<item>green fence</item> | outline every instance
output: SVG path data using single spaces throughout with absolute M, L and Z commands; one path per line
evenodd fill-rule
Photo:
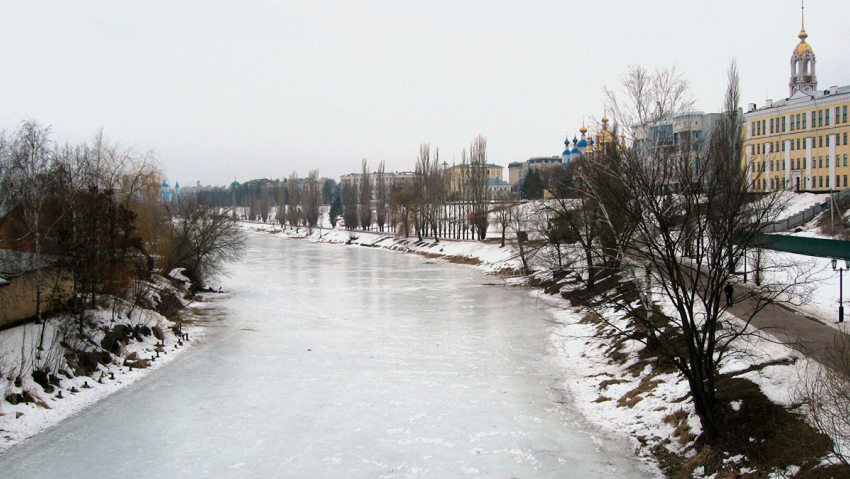
M 764 248 L 769 249 L 805 255 L 850 260 L 850 241 L 780 235 L 766 234 L 759 237 L 757 243 L 761 243 Z

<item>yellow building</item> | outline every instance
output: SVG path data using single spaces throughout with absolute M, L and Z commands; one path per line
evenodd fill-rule
M 472 172 L 471 168 L 469 164 L 453 165 L 448 171 L 448 175 L 450 188 L 450 194 L 455 195 L 460 195 L 470 180 Z M 493 164 L 486 164 L 488 185 L 495 183 L 501 183 L 503 178 L 502 174 L 504 167 Z
M 850 125 L 848 110 L 850 106 L 850 85 L 840 87 L 834 86 L 818 91 L 815 71 L 816 59 L 812 48 L 806 41 L 808 36 L 803 26 L 798 36 L 800 40 L 792 52 L 789 97 L 779 101 L 768 100 L 764 106 L 757 108 L 755 104 L 750 104 L 745 115 L 744 167 L 749 171 L 753 191 L 773 191 L 781 189 L 820 191 L 847 189 L 850 172 L 848 164 Z

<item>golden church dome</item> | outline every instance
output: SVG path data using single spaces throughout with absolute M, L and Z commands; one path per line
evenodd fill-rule
M 795 48 L 795 55 L 799 57 L 803 57 L 807 53 L 811 55 L 815 55 L 812 48 L 806 41 L 801 41 Z
M 583 125 L 579 131 L 581 132 L 579 133 L 586 134 L 588 130 L 588 129 Z
M 602 119 L 602 130 L 596 135 L 597 139 L 597 143 L 601 145 L 606 144 L 613 143 L 614 139 L 612 134 L 608 128 L 609 119 L 606 113 Z

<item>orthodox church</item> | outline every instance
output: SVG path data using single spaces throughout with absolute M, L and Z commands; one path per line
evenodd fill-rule
M 587 136 L 588 130 L 584 124 L 580 129 L 581 139 L 574 137 L 571 143 L 568 137 L 565 141 L 566 148 L 561 156 L 562 162 L 565 168 L 569 166 L 570 162 L 579 158 L 583 155 L 593 153 L 605 145 L 615 143 L 614 135 L 609 128 L 609 119 L 606 113 L 602 119 L 602 129 L 596 135 L 596 140 Z M 622 134 L 622 146 L 625 146 L 625 138 Z
M 160 201 L 163 203 L 174 203 L 179 202 L 180 192 L 180 187 L 179 182 L 176 182 L 174 187 L 170 187 L 167 180 L 163 180 L 162 184 L 160 186 Z

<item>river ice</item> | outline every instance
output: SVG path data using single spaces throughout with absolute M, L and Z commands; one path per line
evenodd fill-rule
M 558 384 L 558 366 L 549 349 L 549 313 L 522 289 L 491 284 L 498 281 L 472 268 L 445 264 L 417 256 L 357 247 L 323 245 L 252 233 L 248 253 L 223 282 L 233 295 L 218 300 L 228 319 L 213 325 L 204 341 L 171 364 L 0 456 L 0 477 L 52 478 L 181 477 L 402 478 L 573 478 L 650 477 L 632 455 L 627 442 L 603 437 L 578 417 Z

